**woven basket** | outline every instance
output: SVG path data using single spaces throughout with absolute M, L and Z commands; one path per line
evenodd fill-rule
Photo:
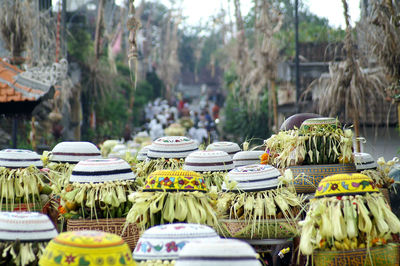
M 356 168 L 354 164 L 328 164 L 326 165 L 309 165 L 295 166 L 291 166 L 287 169 L 291 169 L 293 175 L 296 179 L 294 181 L 294 185 L 297 193 L 314 193 L 317 188 L 320 181 L 325 177 L 336 174 L 349 173 L 356 173 Z M 304 172 L 305 176 L 303 177 L 297 177 Z
M 0 204 L 0 210 L 3 211 L 23 211 L 38 212 L 42 212 L 42 207 L 40 204 L 30 203 L 29 204 L 25 203 L 14 203 L 12 206 L 9 202 L 7 206 L 4 202 L 3 204 Z
M 257 222 L 253 229 L 253 224 L 242 220 L 220 220 L 222 230 L 221 234 L 226 237 L 231 237 L 243 239 L 287 239 L 296 236 L 298 233 L 295 222 L 289 222 L 284 219 L 278 219 L 274 220 L 262 220 Z
M 111 219 L 99 219 L 95 220 L 79 219 L 69 219 L 67 222 L 67 231 L 93 230 L 98 231 L 102 231 L 116 234 L 122 237 L 129 246 L 132 251 L 133 251 L 139 239 L 141 233 L 138 227 L 134 224 L 130 224 L 123 233 L 124 226 L 126 219 L 124 218 L 113 218 Z
M 373 265 L 370 260 L 366 249 L 361 249 L 342 251 L 325 251 L 315 252 L 313 256 L 314 264 L 316 266 L 327 266 L 325 265 L 334 266 L 362 266 L 366 265 L 383 266 L 389 265 L 394 266 L 399 266 L 399 258 L 398 245 L 394 244 L 388 244 L 388 245 L 371 248 L 370 252 Z

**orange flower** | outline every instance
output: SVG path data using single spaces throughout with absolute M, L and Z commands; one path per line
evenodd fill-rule
M 261 156 L 261 162 L 259 163 L 264 164 L 268 164 L 269 160 L 269 154 L 265 152 L 265 154 L 264 152 Z
M 64 214 L 68 212 L 67 211 L 63 206 L 59 206 L 58 209 L 58 210 L 60 214 Z

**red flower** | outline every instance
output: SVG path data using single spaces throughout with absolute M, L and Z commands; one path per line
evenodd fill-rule
M 171 242 L 166 244 L 167 250 L 167 252 L 175 251 L 176 252 L 178 251 L 178 247 L 177 247 L 175 242 L 173 241 Z
M 153 180 L 151 180 L 150 184 L 156 184 L 154 183 L 156 182 L 154 178 Z
M 66 258 L 65 262 L 69 264 L 74 263 L 74 261 L 76 257 L 72 256 L 72 254 L 68 256 L 66 256 Z

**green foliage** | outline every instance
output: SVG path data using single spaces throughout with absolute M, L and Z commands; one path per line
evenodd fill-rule
M 269 135 L 270 131 L 268 127 L 269 114 L 268 113 L 268 97 L 267 88 L 260 97 L 259 101 L 260 107 L 255 111 L 247 105 L 247 102 L 241 99 L 238 99 L 237 94 L 238 86 L 236 73 L 232 70 L 227 72 L 224 78 L 225 82 L 225 88 L 230 91 L 226 100 L 224 110 L 223 108 L 224 117 L 223 132 L 230 135 L 227 137 L 239 143 L 241 143 L 249 139 L 254 139 L 253 144 L 262 144 L 262 140 Z
M 71 33 L 72 34 L 68 35 L 67 46 L 69 56 L 76 62 L 85 62 L 85 60 L 87 60 L 88 55 L 92 55 L 94 50 L 93 46 L 93 42 L 91 39 L 90 33 L 88 32 L 84 29 L 76 26 L 71 29 Z

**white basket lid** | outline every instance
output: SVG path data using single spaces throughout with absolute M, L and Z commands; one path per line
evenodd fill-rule
M 366 153 L 354 153 L 354 161 L 356 168 L 357 171 L 361 171 L 371 169 L 376 169 L 378 165 L 377 164 L 373 157 L 370 154 Z
M 228 171 L 234 168 L 233 162 L 230 155 L 223 151 L 196 151 L 191 153 L 186 157 L 184 166 L 183 167 L 184 170 L 201 172 L 214 171 L 212 172 L 219 171 Z
M 125 161 L 121 159 L 117 158 L 110 158 L 108 159 L 90 159 L 83 161 L 81 161 L 74 167 L 70 178 L 70 182 L 74 182 L 85 183 L 89 182 L 98 183 L 109 181 L 135 180 L 136 175 L 132 171 L 130 165 Z
M 13 241 L 18 239 L 22 241 L 37 241 L 50 240 L 58 235 L 57 231 L 47 215 L 35 212 L 0 212 L 0 240 L 4 240 Z
M 260 191 L 272 189 L 276 189 L 279 183 L 278 177 L 282 175 L 277 169 L 269 165 L 254 164 L 252 165 L 248 165 L 236 168 L 230 171 L 227 175 L 228 179 L 237 182 L 237 190 L 248 191 Z M 222 190 L 227 191 L 225 181 L 222 186 Z
M 238 144 L 233 142 L 223 141 L 219 142 L 216 142 L 212 143 L 207 146 L 206 150 L 218 150 L 227 152 L 233 159 L 234 154 L 235 154 L 241 150 Z
M 75 164 L 82 160 L 92 159 L 97 158 L 101 158 L 101 153 L 99 149 L 92 143 L 88 142 L 72 141 L 66 141 L 57 144 L 53 149 L 49 158 L 51 162 L 70 163 Z
M 177 159 L 182 158 L 186 158 L 190 153 L 198 150 L 198 143 L 194 140 L 184 136 L 165 136 L 160 138 L 159 138 L 153 142 L 150 146 L 148 151 L 147 156 L 152 159 L 161 158 L 175 158 Z
M 260 151 L 256 150 L 258 151 L 241 151 L 237 153 L 233 156 L 233 160 L 235 167 L 238 167 L 247 165 L 256 164 L 260 163 L 261 160 L 260 157 L 264 152 L 265 151 Z
M 189 243 L 183 248 L 175 265 L 178 266 L 240 266 L 244 265 L 249 266 L 260 266 L 261 264 L 257 257 L 257 255 L 253 248 L 247 243 L 243 241 L 235 239 L 219 239 L 212 241 L 194 241 Z
M 147 158 L 147 153 L 151 145 L 146 145 L 148 146 L 144 146 L 138 153 L 137 158 L 138 161 L 145 161 L 148 157 Z
M 139 240 L 133 253 L 133 258 L 138 261 L 145 260 L 177 260 L 179 253 L 185 245 L 191 241 L 198 240 L 211 240 L 220 239 L 214 229 L 205 225 L 181 223 L 177 223 L 175 224 L 170 224 L 155 226 L 148 229 L 143 233 Z
M 42 168 L 43 167 L 43 163 L 41 160 L 40 156 L 35 152 L 30 150 L 16 149 L 5 149 L 0 151 L 0 166 L 10 168 L 26 168 L 30 166 L 34 166 L 38 168 Z

